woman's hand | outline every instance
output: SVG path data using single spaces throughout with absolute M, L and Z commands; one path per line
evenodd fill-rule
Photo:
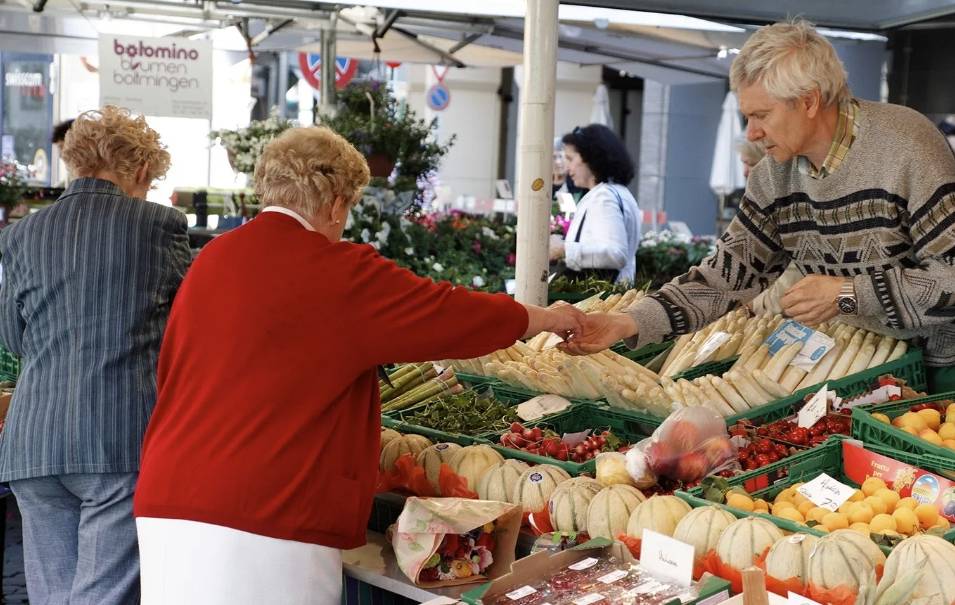
M 627 313 L 593 313 L 585 315 L 581 331 L 574 333 L 571 339 L 557 345 L 559 349 L 569 354 L 578 355 L 585 355 L 603 351 L 622 339 L 638 335 L 639 328 L 632 316 Z
M 533 337 L 541 332 L 551 332 L 559 336 L 566 341 L 581 331 L 586 315 L 574 306 L 564 303 L 556 303 L 547 309 L 533 305 L 525 304 L 529 319 L 527 331 L 523 338 Z

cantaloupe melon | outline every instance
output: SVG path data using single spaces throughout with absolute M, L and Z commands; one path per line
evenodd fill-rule
M 909 570 L 923 569 L 921 577 L 903 602 L 924 605 L 950 605 L 955 602 L 955 546 L 940 537 L 929 535 L 917 535 L 904 540 L 895 547 L 887 559 L 883 576 L 878 586 L 877 599 L 883 598 L 897 581 L 901 581 Z
M 530 513 L 542 511 L 547 507 L 549 498 L 559 484 L 570 478 L 569 474 L 561 468 L 553 465 L 541 464 L 530 468 L 523 473 L 517 483 L 515 490 L 515 504 L 520 504 L 523 510 Z
M 594 496 L 588 508 L 587 517 L 587 526 L 588 534 L 592 537 L 602 537 L 614 539 L 621 534 L 625 533 L 629 518 L 633 510 L 646 499 L 642 492 L 631 486 L 616 484 L 604 488 Z
M 809 556 L 819 539 L 813 535 L 797 533 L 777 540 L 771 548 L 765 560 L 765 571 L 770 580 L 768 584 L 772 585 L 772 580 L 782 583 L 792 582 L 797 583 L 800 589 L 804 589 L 806 581 Z M 780 591 L 781 596 L 789 596 Z
M 391 441 L 402 436 L 399 432 L 389 428 L 382 427 L 380 437 L 380 451 Z
M 760 556 L 783 536 L 782 532 L 772 523 L 765 519 L 754 517 L 745 517 L 734 522 L 725 529 L 717 543 L 716 552 L 722 564 L 738 571 L 745 569 L 753 565 L 759 555 Z
M 451 469 L 458 475 L 467 480 L 468 488 L 476 493 L 479 479 L 487 470 L 503 463 L 504 459 L 496 450 L 486 445 L 472 445 L 460 449 L 453 454 L 450 463 Z
M 866 583 L 875 581 L 875 568 L 867 554 L 847 539 L 827 539 L 828 537 L 819 540 L 810 553 L 806 577 L 807 587 L 807 595 L 814 600 L 825 602 L 827 591 L 840 590 L 847 590 L 855 595 Z
M 849 529 L 844 529 L 831 532 L 822 539 L 829 540 L 841 540 L 849 543 L 860 550 L 869 560 L 876 569 L 884 565 L 886 561 L 886 557 L 882 550 L 868 537 L 859 532 Z
M 737 520 L 733 514 L 718 506 L 706 506 L 694 509 L 679 521 L 673 533 L 674 538 L 694 547 L 696 564 L 700 564 L 706 553 L 715 549 L 720 537 L 725 529 Z
M 382 450 L 380 456 L 380 469 L 387 472 L 393 470 L 395 462 L 399 457 L 405 454 L 411 454 L 415 460 L 421 452 L 433 444 L 428 439 L 422 436 L 413 434 L 407 434 L 391 440 Z
M 572 533 L 573 532 L 587 532 L 587 512 L 589 505 L 593 498 L 602 488 L 599 482 L 593 479 L 582 477 L 564 481 L 552 493 L 548 504 L 548 508 L 551 524 L 556 531 Z
M 684 501 L 678 497 L 666 495 L 655 495 L 638 505 L 632 513 L 628 521 L 627 534 L 632 537 L 641 539 L 645 528 L 668 536 L 672 536 L 680 520 L 691 511 L 691 507 Z
M 454 443 L 438 443 L 427 448 L 420 453 L 417 458 L 417 464 L 423 468 L 429 482 L 435 490 L 436 493 L 440 495 L 439 477 L 441 464 L 449 464 L 453 454 L 463 448 L 459 445 Z
M 521 476 L 529 467 L 525 462 L 513 459 L 506 459 L 504 463 L 486 470 L 479 480 L 477 492 L 480 499 L 516 503 L 515 496 L 516 487 Z

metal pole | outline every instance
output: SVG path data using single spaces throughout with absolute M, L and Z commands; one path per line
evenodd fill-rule
M 542 305 L 547 303 L 549 253 L 548 247 L 550 215 L 552 199 L 552 165 L 554 122 L 554 103 L 558 34 L 558 0 L 526 0 L 526 11 L 524 37 L 523 83 L 520 93 L 516 198 L 518 203 L 516 282 L 516 299 L 521 302 Z
M 320 81 L 320 97 L 321 105 L 319 110 L 321 115 L 334 115 L 336 99 L 335 77 L 336 73 L 336 20 L 333 14 L 330 25 L 321 27 L 321 58 Z

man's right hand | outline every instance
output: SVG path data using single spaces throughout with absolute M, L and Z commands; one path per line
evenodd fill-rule
M 557 345 L 560 350 L 573 355 L 586 355 L 603 351 L 622 339 L 634 336 L 639 332 L 636 322 L 631 315 L 624 313 L 595 313 L 586 315 L 582 323 L 581 331 L 577 333 L 568 341 Z

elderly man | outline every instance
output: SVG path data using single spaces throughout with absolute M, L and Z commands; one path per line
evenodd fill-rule
M 722 236 L 713 255 L 624 314 L 592 317 L 586 334 L 564 347 L 574 353 L 598 350 L 624 337 L 632 347 L 659 341 L 700 328 L 760 293 L 793 261 L 804 276 L 781 299 L 784 314 L 810 326 L 839 316 L 843 321 L 900 338 L 914 338 L 923 346 L 934 389 L 955 389 L 955 236 L 955 159 L 944 138 L 925 117 L 909 108 L 854 99 L 847 88 L 845 71 L 829 42 L 802 20 L 763 27 L 750 38 L 733 63 L 729 80 L 748 122 L 747 138 L 761 143 L 773 161 L 761 161 L 751 172 L 738 216 Z

